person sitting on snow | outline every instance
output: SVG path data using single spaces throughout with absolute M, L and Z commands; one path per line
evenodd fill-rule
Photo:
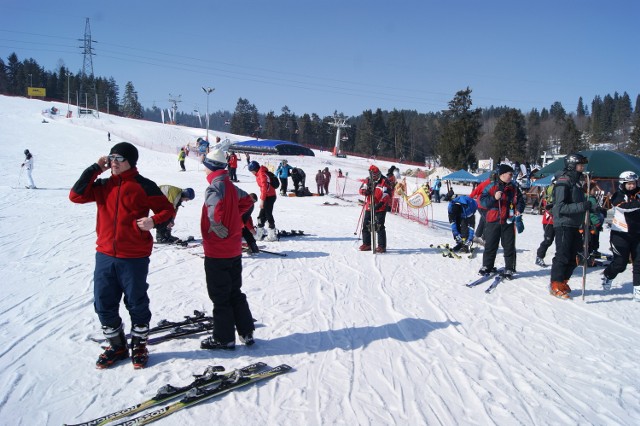
M 455 252 L 460 251 L 469 253 L 473 244 L 475 223 L 475 213 L 478 207 L 476 201 L 468 195 L 462 195 L 456 197 L 448 203 L 448 216 L 451 226 L 451 230 L 456 243 L 452 250 Z

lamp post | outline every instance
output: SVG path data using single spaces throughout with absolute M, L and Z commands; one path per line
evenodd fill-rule
M 202 87 L 202 90 L 206 93 L 207 97 L 207 109 L 206 114 L 207 112 L 206 123 L 206 139 L 208 143 L 209 141 L 208 137 L 209 127 L 209 95 L 216 89 L 214 88 L 206 87 Z

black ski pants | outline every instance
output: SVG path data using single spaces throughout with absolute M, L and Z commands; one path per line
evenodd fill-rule
M 582 236 L 578 228 L 561 226 L 555 228 L 555 243 L 556 251 L 552 262 L 551 275 L 551 281 L 557 281 L 562 282 L 569 279 L 577 266 L 577 261 L 576 256 L 582 251 Z
M 386 248 L 386 229 L 385 227 L 386 211 L 380 212 L 375 212 L 375 224 L 377 239 L 377 246 L 379 247 Z M 366 210 L 364 214 L 362 233 L 363 240 L 363 244 L 367 245 L 371 245 L 371 210 Z
M 269 196 L 264 200 L 263 207 L 259 212 L 258 219 L 258 227 L 263 227 L 268 221 L 268 226 L 271 230 L 275 228 L 275 221 L 273 216 L 273 212 L 274 204 L 276 200 L 276 195 L 272 196 Z
M 242 283 L 242 266 L 241 255 L 233 258 L 217 258 L 205 257 L 204 264 L 208 295 L 213 303 L 213 317 L 214 325 L 213 336 L 218 342 L 225 343 L 235 341 L 235 329 L 241 337 L 254 331 L 253 319 L 245 294 L 241 291 Z
M 543 259 L 546 255 L 548 248 L 553 244 L 555 237 L 555 232 L 553 224 L 544 224 L 543 227 L 544 233 L 544 237 L 542 242 L 537 250 L 537 257 Z
M 611 249 L 614 256 L 612 263 L 607 266 L 604 272 L 605 276 L 610 279 L 614 279 L 617 275 L 625 270 L 630 256 L 632 261 L 633 286 L 640 286 L 640 235 L 636 234 L 632 234 L 615 231 L 611 231 L 610 239 Z
M 485 248 L 483 254 L 483 266 L 490 268 L 494 267 L 496 257 L 499 244 L 501 243 L 504 252 L 505 268 L 515 271 L 516 266 L 515 227 L 513 223 L 508 223 L 501 224 L 497 222 L 486 222 L 484 232 Z
M 280 184 L 280 193 L 284 195 L 286 195 L 287 190 L 288 186 L 288 178 L 286 177 L 281 177 L 279 178 Z

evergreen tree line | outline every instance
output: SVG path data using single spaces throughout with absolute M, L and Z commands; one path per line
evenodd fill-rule
M 597 144 L 638 155 L 640 151 L 640 94 L 636 99 L 634 108 L 628 93 L 594 97 L 589 108 L 580 97 L 575 112 L 567 112 L 559 101 L 539 111 L 535 108 L 525 114 L 518 109 L 506 107 L 473 108 L 471 88 L 456 92 L 446 111 L 421 113 L 414 110 L 366 110 L 346 122 L 351 126 L 342 130 L 341 151 L 371 157 L 385 157 L 414 162 L 437 161 L 449 168 L 477 168 L 478 159 L 493 158 L 496 162 L 506 158 L 513 161 L 537 163 L 544 152 L 551 154 L 567 153 L 590 148 Z M 142 109 L 132 82 L 127 82 L 123 98 L 119 99 L 119 89 L 114 79 L 73 74 L 61 64 L 56 72 L 45 71 L 33 58 L 21 61 L 14 52 L 5 62 L 0 58 L 0 93 L 25 96 L 30 84 L 47 89 L 47 98 L 65 102 L 69 93 L 73 104 L 77 98 L 80 105 L 95 109 L 96 99 L 100 110 L 129 117 L 161 121 L 161 113 L 157 107 Z M 264 139 L 287 140 L 330 151 L 335 144 L 336 130 L 331 124 L 335 118 L 346 118 L 336 112 L 331 116 L 321 117 L 315 113 L 298 116 L 285 105 L 277 115 L 273 110 L 263 115 L 249 100 L 240 98 L 233 112 L 219 111 L 209 115 L 209 129 Z M 192 127 L 206 127 L 206 114 L 177 112 L 176 123 Z

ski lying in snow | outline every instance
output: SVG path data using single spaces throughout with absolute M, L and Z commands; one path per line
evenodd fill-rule
M 260 249 L 260 253 L 264 253 L 268 254 L 282 257 L 286 257 L 287 255 L 286 253 L 276 252 L 266 250 L 262 249 Z
M 301 236 L 305 236 L 304 231 L 300 230 L 293 230 L 289 231 L 279 230 L 277 234 L 278 239 L 279 238 L 283 238 Z
M 217 387 L 195 387 L 189 390 L 181 400 L 127 421 L 119 423 L 114 426 L 132 426 L 145 425 L 170 415 L 180 410 L 197 404 L 201 402 L 262 380 L 268 379 L 287 372 L 292 368 L 285 364 L 282 364 L 278 366 L 268 370 L 252 374 L 244 374 L 240 371 L 236 371 L 229 378 L 223 379 Z
M 65 426 L 100 426 L 138 413 L 155 406 L 184 395 L 190 390 L 195 388 L 217 384 L 232 377 L 238 371 L 245 375 L 255 373 L 265 368 L 266 364 L 262 362 L 258 362 L 247 366 L 240 369 L 221 374 L 217 374 L 225 369 L 220 366 L 210 366 L 200 375 L 194 375 L 195 380 L 186 386 L 180 387 L 175 387 L 169 384 L 162 387 L 158 390 L 155 396 L 145 401 L 132 406 L 98 418 L 82 423 L 72 425 L 68 424 Z
M 147 345 L 156 345 L 163 342 L 170 340 L 176 339 L 187 336 L 203 333 L 209 331 L 213 329 L 213 322 L 202 322 L 196 324 L 181 326 L 174 329 L 169 333 L 155 337 L 149 338 L 147 341 Z
M 497 271 L 496 271 L 486 275 L 481 276 L 481 277 L 474 281 L 467 284 L 465 284 L 465 286 L 470 287 L 474 287 L 478 285 L 482 284 L 490 280 L 503 271 L 502 269 Z
M 159 321 L 158 325 L 149 329 L 149 334 L 157 334 L 166 331 L 192 325 L 199 323 L 213 321 L 213 317 L 208 317 L 205 313 L 194 309 L 194 316 L 185 316 L 184 320 L 175 322 L 164 319 Z M 103 337 L 90 337 L 89 339 L 98 343 L 104 343 L 108 340 Z M 126 334 L 126 338 L 131 338 L 130 334 Z
M 449 245 L 450 244 L 440 244 L 436 246 L 432 245 L 431 243 L 430 247 L 434 247 L 440 250 L 443 257 L 461 259 L 461 256 L 453 251 Z

